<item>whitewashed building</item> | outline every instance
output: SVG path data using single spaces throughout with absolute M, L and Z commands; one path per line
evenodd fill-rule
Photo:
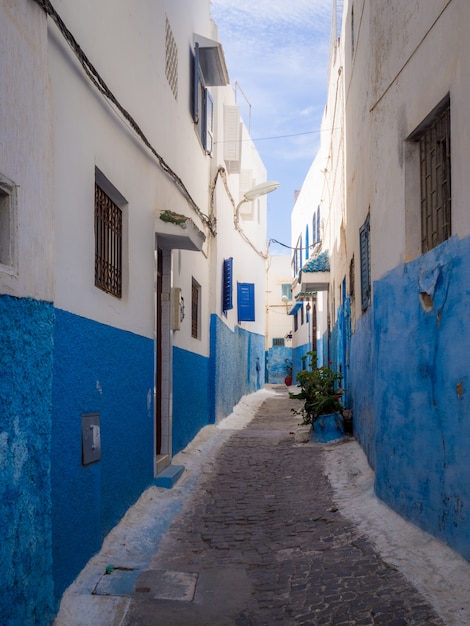
M 470 21 L 470 5 L 463 0 L 432 0 L 425 2 L 358 0 L 345 0 L 341 24 L 334 24 L 329 74 L 328 127 L 335 130 L 323 138 L 324 163 L 319 164 L 319 171 L 324 171 L 330 200 L 327 204 L 321 245 L 329 250 L 328 321 L 319 325 L 319 335 L 328 348 L 333 368 L 343 370 L 347 390 L 346 401 L 354 416 L 354 431 L 376 473 L 375 493 L 402 515 L 442 540 L 468 559 L 470 555 L 469 535 L 470 481 L 467 454 L 470 432 L 466 418 L 470 410 L 468 355 L 470 349 L 469 312 L 470 222 L 468 204 L 470 178 L 465 173 L 470 138 L 466 117 L 469 95 L 470 46 L 465 26 Z
M 121 1 L 21 0 L 16 3 L 0 0 L 0 340 L 1 386 L 0 443 L 4 472 L 0 481 L 5 529 L 1 544 L 3 571 L 2 615 L 9 624 L 51 623 L 62 593 L 101 545 L 103 538 L 141 494 L 170 465 L 173 454 L 183 448 L 203 426 L 227 416 L 240 398 L 258 388 L 257 358 L 264 359 L 266 228 L 266 186 L 243 195 L 266 180 L 266 170 L 239 117 L 215 25 L 210 18 L 210 0 L 132 3 Z
M 262 380 L 272 384 L 285 384 L 285 379 L 292 376 L 292 337 L 293 333 L 292 318 L 288 315 L 293 303 L 293 299 L 291 286 L 292 280 L 291 257 L 289 254 L 276 254 L 268 256 L 266 278 L 266 349 L 265 364 L 266 372 L 263 371 L 263 376 Z

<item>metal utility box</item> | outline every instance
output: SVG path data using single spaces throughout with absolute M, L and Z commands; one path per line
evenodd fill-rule
M 82 465 L 86 466 L 101 460 L 101 447 L 100 424 L 100 413 L 82 414 Z

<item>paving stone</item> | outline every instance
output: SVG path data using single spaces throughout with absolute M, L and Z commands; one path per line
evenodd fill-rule
M 219 449 L 216 458 L 203 467 L 197 488 L 165 535 L 151 561 L 151 569 L 190 573 L 198 578 L 193 601 L 163 600 L 135 592 L 124 626 L 272 626 L 278 624 L 285 626 L 313 625 L 346 626 L 421 624 L 442 626 L 442 622 L 431 607 L 411 584 L 394 568 L 384 563 L 370 542 L 333 506 L 332 489 L 325 475 L 324 448 L 317 444 L 296 444 L 292 435 L 298 420 L 289 410 L 294 403 L 283 389 L 264 402 L 253 421 L 243 430 L 233 432 Z

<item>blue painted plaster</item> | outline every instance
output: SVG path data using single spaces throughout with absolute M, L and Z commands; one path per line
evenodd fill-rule
M 212 421 L 219 421 L 230 414 L 235 406 L 243 396 L 254 392 L 264 385 L 263 365 L 260 372 L 256 372 L 256 357 L 260 359 L 261 366 L 264 362 L 265 346 L 265 336 L 253 333 L 237 325 L 233 331 L 216 315 L 211 315 L 211 375 L 214 403 L 212 409 Z
M 356 322 L 355 331 L 351 338 L 351 342 L 348 377 L 348 406 L 353 410 L 354 434 L 364 450 L 371 468 L 375 469 L 376 463 L 376 431 L 374 401 L 375 375 L 376 377 L 373 317 L 370 307 Z
M 367 370 L 372 376 L 371 392 L 374 399 L 376 462 L 376 493 L 401 514 L 446 542 L 468 559 L 470 555 L 470 467 L 468 460 L 470 445 L 470 371 L 468 365 L 470 342 L 469 324 L 470 320 L 470 239 L 460 240 L 453 238 L 414 261 L 396 268 L 374 284 L 374 357 L 377 368 Z M 423 307 L 419 293 L 427 293 Z
M 98 551 L 105 536 L 153 480 L 154 420 L 153 416 L 154 350 L 153 340 L 95 322 L 61 310 L 55 310 L 56 317 L 53 380 L 53 417 L 51 455 L 53 548 L 55 591 L 57 601 L 94 553 Z M 81 416 L 86 413 L 100 413 L 101 427 L 101 460 L 84 468 L 81 459 Z
M 273 346 L 266 351 L 266 362 L 267 378 L 266 382 L 272 384 L 284 384 L 284 380 L 287 375 L 286 367 L 288 363 L 292 365 L 292 348 L 284 346 Z
M 0 561 L 1 567 L 0 622 L 9 626 L 23 626 L 27 624 L 51 624 L 55 611 L 53 594 L 52 565 L 50 462 L 51 413 L 51 393 L 54 309 L 50 303 L 0 296 L 0 492 L 2 510 L 0 518 Z
M 209 374 L 209 359 L 198 354 L 175 347 L 173 351 L 173 405 L 172 428 L 172 451 L 174 455 L 184 448 L 194 438 L 201 428 L 213 422 L 211 415 L 211 396 Z

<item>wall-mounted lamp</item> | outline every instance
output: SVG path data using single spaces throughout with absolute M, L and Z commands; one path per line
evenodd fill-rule
M 283 303 L 285 304 L 286 308 L 286 313 L 288 313 L 288 304 L 289 300 L 287 295 L 283 295 L 282 298 L 281 297 Z
M 240 208 L 243 203 L 249 202 L 261 196 L 268 194 L 277 189 L 280 185 L 280 183 L 275 181 L 266 181 L 257 185 L 256 185 L 245 193 L 243 198 L 236 207 L 234 217 L 235 223 L 238 224 L 239 218 L 239 212 Z

